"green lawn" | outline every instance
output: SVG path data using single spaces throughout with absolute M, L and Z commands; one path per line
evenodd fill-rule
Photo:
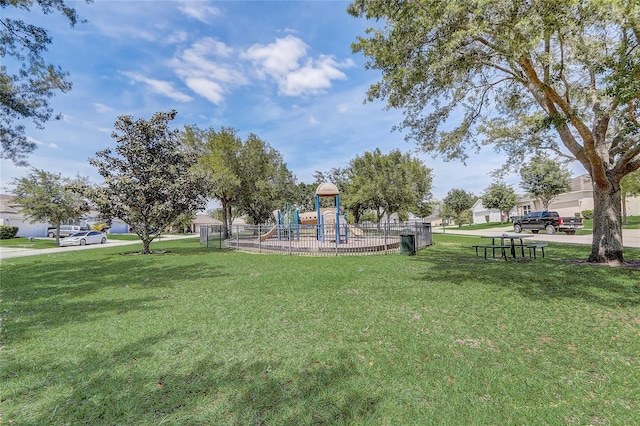
M 24 248 L 31 249 L 38 249 L 53 248 L 57 247 L 55 243 L 55 238 L 37 238 L 32 241 L 28 238 L 24 237 L 15 237 L 17 238 L 5 239 L 0 239 L 0 247 Z
M 32 425 L 85 424 L 157 425 L 161 424 L 272 425 L 563 424 L 640 424 L 640 270 L 574 264 L 566 259 L 586 259 L 590 247 L 549 245 L 546 259 L 511 261 L 477 258 L 470 246 L 479 238 L 436 234 L 433 246 L 420 251 L 417 256 L 305 257 L 250 254 L 200 248 L 197 239 L 156 242 L 154 248 L 167 250 L 167 254 L 148 256 L 131 254 L 133 247 L 114 247 L 4 260 L 0 266 L 2 282 L 2 350 L 0 354 L 0 424 Z M 626 259 L 640 260 L 640 250 L 626 250 Z

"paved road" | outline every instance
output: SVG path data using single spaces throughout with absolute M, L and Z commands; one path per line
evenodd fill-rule
M 592 235 L 567 235 L 564 233 L 558 233 L 551 235 L 545 233 L 533 234 L 525 231 L 523 234 L 533 235 L 533 237 L 527 239 L 527 241 L 537 241 L 588 245 L 592 245 Z M 447 228 L 444 232 L 450 234 L 475 235 L 481 236 L 484 235 L 499 235 L 503 233 L 513 234 L 513 228 L 509 226 L 490 229 L 476 230 L 455 229 Z M 640 248 L 640 230 L 623 230 L 623 245 L 627 248 Z M 442 228 L 434 227 L 433 230 L 434 233 L 443 233 Z
M 101 248 L 128 245 L 141 245 L 140 240 L 109 240 L 105 245 L 99 244 L 80 246 L 57 247 L 46 249 L 32 249 L 24 248 L 0 247 L 0 261 L 5 259 L 38 255 L 53 254 L 63 253 L 68 251 L 97 249 Z M 186 235 L 180 234 L 182 235 L 163 235 L 159 240 L 157 239 L 152 242 L 152 246 L 156 242 L 174 239 L 193 238 L 197 237 L 197 235 Z

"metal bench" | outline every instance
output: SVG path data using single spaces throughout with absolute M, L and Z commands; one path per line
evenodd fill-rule
M 495 250 L 497 249 L 501 250 L 501 257 L 503 257 L 506 261 L 507 259 L 507 255 L 506 257 L 507 249 L 511 251 L 511 245 L 473 245 L 472 248 L 475 248 L 476 253 L 476 257 L 478 254 L 479 256 L 478 249 L 484 249 L 484 258 L 487 259 L 487 250 L 491 248 L 493 257 L 495 257 Z
M 541 248 L 542 258 L 544 258 L 544 247 L 548 246 L 547 245 L 546 243 L 537 243 L 535 244 L 527 244 L 526 247 L 528 248 L 529 252 L 529 257 L 532 257 L 532 253 L 534 260 L 536 257 L 536 249 Z

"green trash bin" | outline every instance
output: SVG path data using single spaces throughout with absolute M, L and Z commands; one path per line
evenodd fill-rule
M 400 253 L 404 255 L 416 255 L 415 240 L 415 234 L 404 234 L 400 236 Z

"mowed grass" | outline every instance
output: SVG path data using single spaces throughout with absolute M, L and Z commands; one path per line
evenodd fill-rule
M 546 258 L 520 262 L 478 258 L 471 247 L 479 238 L 435 234 L 433 246 L 420 251 L 417 256 L 303 257 L 251 254 L 203 249 L 195 239 L 154 243 L 154 250 L 167 250 L 166 254 L 147 256 L 129 254 L 134 247 L 115 247 L 5 260 L 0 265 L 2 284 L 1 424 L 137 424 L 301 425 L 320 424 L 378 425 L 457 424 L 640 424 L 640 270 L 576 264 L 566 259 L 586 259 L 590 247 L 549 245 Z M 626 259 L 640 259 L 640 250 L 627 250 Z

